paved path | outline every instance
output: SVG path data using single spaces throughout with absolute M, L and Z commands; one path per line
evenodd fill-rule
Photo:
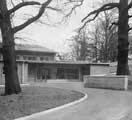
M 62 109 L 48 114 L 40 116 L 41 117 L 37 118 L 31 119 L 33 120 L 118 120 L 124 116 L 125 116 L 131 111 L 132 105 L 132 91 L 123 91 L 107 90 L 101 89 L 83 88 L 83 87 L 82 83 L 48 83 L 46 84 L 41 84 L 42 86 L 57 87 L 74 90 L 76 90 L 87 93 L 88 95 L 88 99 L 78 104 L 71 106 L 67 108 Z M 126 118 L 124 118 L 120 120 L 126 120 Z M 32 120 L 30 119 L 28 119 L 28 120 Z M 39 83 L 38 85 L 40 85 Z

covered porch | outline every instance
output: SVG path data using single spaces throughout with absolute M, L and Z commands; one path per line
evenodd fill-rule
M 82 75 L 82 67 L 79 65 L 72 65 L 52 64 L 36 63 L 37 64 L 31 63 L 29 63 L 28 66 L 28 81 L 31 82 L 45 81 L 50 80 L 54 80 L 52 79 L 57 80 L 62 80 L 66 79 L 70 81 L 70 80 L 74 81 L 72 80 L 82 81 L 83 76 Z
M 76 81 L 83 81 L 83 76 L 86 75 L 105 75 L 109 74 L 109 64 L 96 64 L 85 62 L 77 62 L 55 61 L 50 61 L 40 62 L 30 61 L 30 63 L 28 63 L 28 82 L 37 82 L 42 81 L 46 82 L 48 80 L 59 80 Z

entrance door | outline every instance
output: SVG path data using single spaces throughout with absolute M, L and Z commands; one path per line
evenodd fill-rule
M 45 68 L 39 68 L 37 72 L 37 80 L 40 81 L 47 81 L 45 80 L 49 79 L 49 69 Z

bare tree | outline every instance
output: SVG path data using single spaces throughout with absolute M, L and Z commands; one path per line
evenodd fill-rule
M 98 50 L 99 54 L 98 59 L 99 60 L 102 62 L 114 61 L 113 60 L 115 59 L 116 61 L 116 55 L 114 54 L 112 54 L 118 50 L 116 50 L 117 44 L 117 28 L 116 26 L 112 26 L 111 24 L 113 20 L 115 20 L 114 16 L 115 16 L 113 11 L 105 11 L 101 13 L 103 14 L 97 19 L 97 22 L 95 26 L 95 31 L 94 35 L 95 43 L 99 43 L 97 44 L 98 46 L 96 47 L 100 48 Z M 113 43 L 114 41 L 114 45 Z
M 14 38 L 14 34 L 23 29 L 29 25 L 33 23 L 37 20 L 45 13 L 46 9 L 57 10 L 55 11 L 59 11 L 61 10 L 56 7 L 58 6 L 54 7 L 54 5 L 50 3 L 53 2 L 60 2 L 57 0 L 47 0 L 41 3 L 42 2 L 36 1 L 30 1 L 20 0 L 16 1 L 16 4 L 11 0 L 12 7 L 10 8 L 8 8 L 8 4 L 9 0 L 1 0 L 0 3 L 0 26 L 2 37 L 2 50 L 4 65 L 5 83 L 5 94 L 7 95 L 16 93 L 17 94 L 21 92 L 21 90 L 18 78 L 16 61 L 15 54 L 14 44 L 15 46 Z M 12 19 L 15 13 L 20 9 L 25 7 L 28 6 L 36 6 L 40 9 L 38 9 L 38 13 L 36 15 L 32 16 L 23 23 L 19 25 L 14 27 L 11 22 Z M 71 2 L 71 9 L 65 14 L 71 15 L 71 14 L 74 9 L 82 4 L 83 0 L 79 0 L 75 1 L 71 0 L 63 0 L 64 6 L 68 6 Z M 53 7 L 49 5 L 49 4 L 53 5 Z
M 77 60 L 88 60 L 88 57 L 90 61 L 97 62 L 97 61 L 104 62 L 112 61 L 116 60 L 117 42 L 116 43 L 117 39 L 117 28 L 116 26 L 112 26 L 111 23 L 114 19 L 115 21 L 114 15 L 115 17 L 115 11 L 108 11 L 110 12 L 104 11 L 98 18 L 94 24 L 93 23 L 92 28 L 91 30 L 91 26 L 85 26 L 82 30 L 77 32 L 77 34 L 70 39 L 72 41 L 72 45 L 71 47 L 73 55 L 76 59 Z M 113 43 L 114 41 L 114 45 Z
M 130 75 L 130 73 L 128 65 L 128 53 L 129 49 L 128 32 L 132 29 L 131 26 L 130 28 L 128 23 L 132 16 L 132 15 L 129 15 L 129 11 L 131 10 L 132 6 L 132 1 L 126 0 L 119 0 L 119 2 L 112 2 L 105 4 L 99 8 L 89 13 L 88 14 L 82 21 L 83 23 L 84 21 L 84 26 L 88 23 L 92 21 L 102 12 L 114 9 L 114 8 L 118 9 L 118 15 L 119 13 L 118 20 L 115 24 L 118 25 L 118 60 L 117 71 L 117 75 Z M 90 18 L 91 17 L 93 18 Z
M 112 61 L 116 60 L 116 51 L 117 43 L 116 45 L 117 37 L 117 31 L 116 26 L 111 26 L 111 23 L 114 18 L 113 11 L 108 12 L 104 11 L 99 17 L 92 27 L 93 29 L 89 29 L 89 26 L 87 26 L 80 31 L 76 32 L 78 33 L 70 39 L 72 42 L 71 48 L 72 50 L 72 56 L 78 60 L 89 60 L 95 62 L 99 61 L 101 62 L 105 62 Z M 114 41 L 114 45 L 113 43 Z
M 88 43 L 90 42 L 87 31 L 85 30 L 87 29 L 83 29 L 82 31 L 77 32 L 75 36 L 72 36 L 71 40 L 70 38 L 71 43 L 70 48 L 71 46 L 71 53 L 74 59 L 76 60 L 83 61 L 88 60 L 89 57 L 90 59 L 90 49 L 91 45 Z

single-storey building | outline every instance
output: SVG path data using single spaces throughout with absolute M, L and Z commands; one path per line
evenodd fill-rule
M 20 82 L 21 83 L 35 82 L 48 80 L 52 80 L 61 79 L 61 80 L 65 79 L 75 81 L 73 80 L 83 81 L 83 75 L 104 75 L 109 74 L 109 64 L 99 63 L 100 64 L 95 63 L 91 63 L 83 61 L 59 61 L 55 59 L 56 53 L 56 52 L 47 48 L 37 45 L 30 45 L 24 44 L 22 45 L 17 45 L 15 46 L 18 74 Z M 0 54 L 0 84 L 4 84 L 3 63 L 3 60 L 1 52 Z

